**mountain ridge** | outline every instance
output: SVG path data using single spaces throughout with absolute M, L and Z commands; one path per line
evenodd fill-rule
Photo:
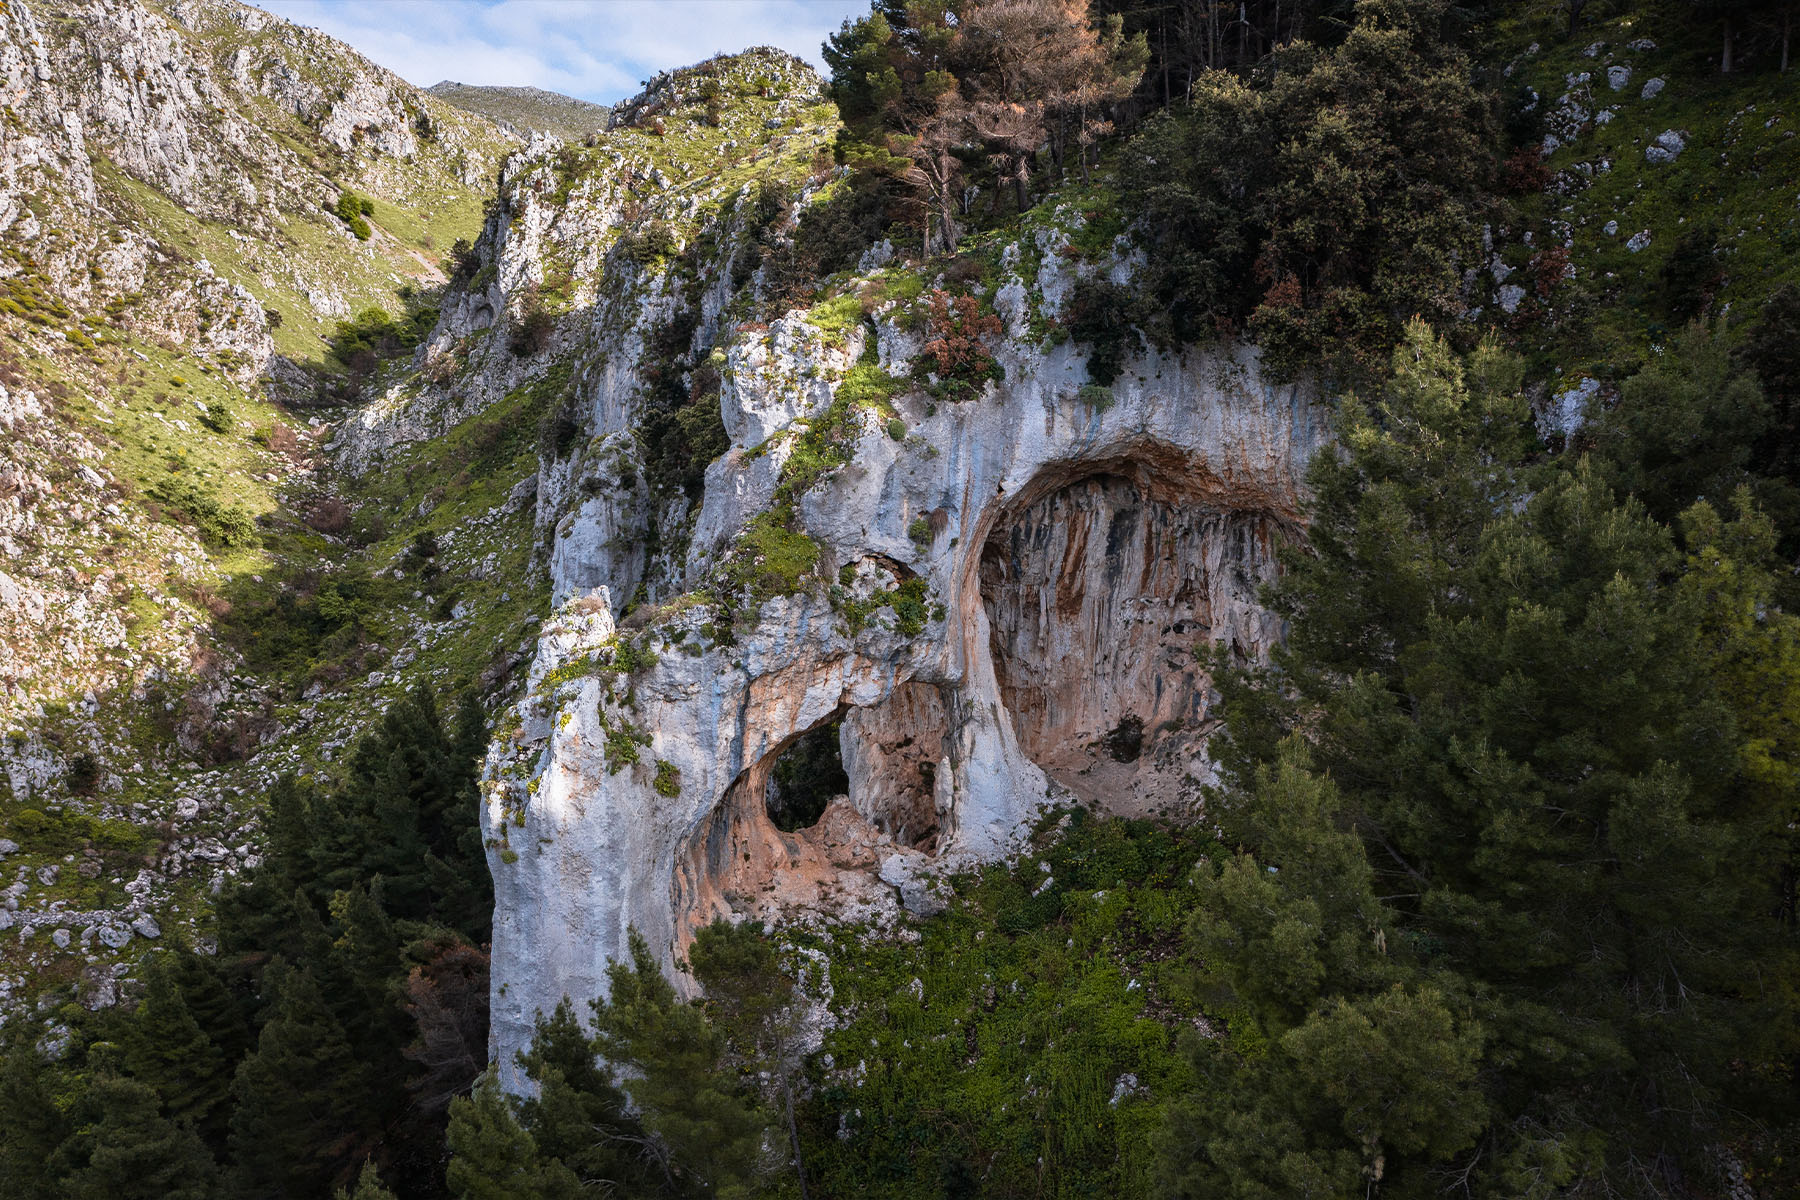
M 485 117 L 526 139 L 534 130 L 553 134 L 566 141 L 577 142 L 605 127 L 611 110 L 608 106 L 529 86 L 471 85 L 445 79 L 423 90 L 459 107 Z

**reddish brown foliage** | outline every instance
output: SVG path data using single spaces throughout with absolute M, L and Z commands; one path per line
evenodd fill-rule
M 343 533 L 351 525 L 351 507 L 343 499 L 333 496 L 327 496 L 316 501 L 307 512 L 306 523 L 319 532 L 335 536 Z
M 1504 190 L 1516 194 L 1528 194 L 1542 191 L 1549 183 L 1550 173 L 1536 146 L 1524 146 L 1515 151 L 1506 161 L 1502 168 L 1501 183 Z
M 442 1112 L 456 1095 L 465 1093 L 486 1065 L 489 1004 L 489 956 L 478 948 L 460 943 L 446 947 L 427 963 L 412 970 L 407 979 L 407 1011 L 416 1023 L 417 1036 L 404 1055 L 424 1070 L 408 1084 L 421 1110 Z
M 978 300 L 972 296 L 952 296 L 940 289 L 932 292 L 926 324 L 928 338 L 920 353 L 940 379 L 974 382 L 991 377 L 996 362 L 983 344 L 983 339 L 1002 336 L 1005 327 L 997 315 L 981 312 Z
M 1298 308 L 1304 299 L 1298 279 L 1292 275 L 1283 275 L 1269 286 L 1263 298 L 1263 305 L 1274 308 Z
M 1541 299 L 1548 299 L 1553 292 L 1564 280 L 1570 260 L 1570 251 L 1564 246 L 1550 246 L 1533 257 L 1530 267 L 1536 294 Z

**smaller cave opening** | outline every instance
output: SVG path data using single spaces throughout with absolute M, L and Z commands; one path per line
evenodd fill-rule
M 795 739 L 781 754 L 771 769 L 764 796 L 765 808 L 772 823 L 783 832 L 794 832 L 817 824 L 832 799 L 849 792 L 849 778 L 843 761 L 841 747 L 841 721 L 835 720 L 820 725 Z
M 899 685 L 877 706 L 853 709 L 846 715 L 842 743 L 845 763 L 852 780 L 850 799 L 858 812 L 897 843 L 929 854 L 934 853 L 941 827 L 936 795 L 940 765 L 947 763 L 947 706 L 940 688 L 934 684 L 912 681 Z

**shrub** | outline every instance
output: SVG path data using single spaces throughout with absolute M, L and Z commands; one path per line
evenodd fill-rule
M 929 372 L 938 376 L 934 393 L 946 401 L 973 398 L 985 382 L 1002 378 L 1000 366 L 985 347 L 984 339 L 1003 335 L 1004 325 L 996 314 L 982 311 L 979 300 L 972 296 L 952 296 L 939 288 L 932 292 L 925 322 L 926 341 L 915 365 L 915 371 Z
M 448 274 L 455 280 L 464 281 L 473 279 L 481 268 L 479 253 L 468 238 L 458 238 L 452 245 Z
M 759 601 L 777 595 L 791 594 L 799 589 L 801 580 L 816 567 L 820 554 L 819 544 L 805 534 L 789 527 L 793 514 L 791 505 L 781 504 L 752 520 L 743 533 L 727 570 L 727 579 L 734 590 L 748 590 L 753 600 Z
M 335 536 L 343 533 L 350 526 L 352 514 L 349 504 L 339 497 L 328 496 L 319 499 L 308 509 L 305 520 L 307 525 L 319 532 Z
M 83 752 L 74 756 L 65 775 L 65 781 L 70 791 L 77 795 L 91 795 L 97 788 L 100 777 L 100 767 L 94 756 L 89 753 Z
M 363 218 L 373 214 L 374 208 L 373 201 L 346 189 L 341 192 L 333 206 L 329 210 L 341 220 L 359 240 L 368 240 L 372 232 L 370 224 Z
M 659 661 L 658 656 L 649 648 L 647 642 L 639 643 L 620 638 L 614 646 L 612 664 L 615 669 L 627 675 L 634 675 L 654 667 Z
M 657 760 L 655 778 L 653 786 L 656 793 L 667 798 L 675 798 L 680 795 L 682 789 L 680 771 L 673 763 L 665 760 Z
M 616 726 L 607 726 L 604 741 L 604 757 L 609 774 L 616 774 L 626 766 L 640 763 L 639 747 L 648 745 L 651 739 L 648 734 L 627 724 Z
M 515 356 L 524 357 L 540 352 L 547 347 L 555 328 L 554 318 L 545 307 L 540 293 L 534 288 L 527 292 L 522 302 L 520 315 L 514 325 L 509 341 L 509 348 Z
M 557 407 L 545 413 L 539 425 L 538 448 L 540 456 L 547 460 L 558 460 L 568 456 L 580 439 L 583 429 L 576 397 L 570 393 Z
M 230 411 L 221 401 L 212 401 L 199 419 L 202 425 L 216 433 L 225 434 L 233 430 L 234 422 Z
M 222 502 L 199 489 L 191 482 L 175 477 L 159 480 L 147 489 L 151 498 L 173 510 L 200 533 L 203 539 L 220 547 L 234 547 L 250 544 L 256 537 L 255 527 L 249 515 L 237 506 Z
M 886 432 L 891 439 L 897 441 L 903 441 L 907 433 L 907 427 L 904 421 L 896 417 L 888 420 L 886 427 Z
M 641 267 L 652 265 L 675 254 L 678 248 L 678 239 L 667 223 L 653 220 L 642 229 L 629 231 L 621 236 L 617 244 L 617 252 L 627 260 Z
M 396 319 L 379 306 L 365 308 L 351 319 L 337 323 L 328 347 L 329 358 L 348 370 L 354 383 L 373 373 L 382 361 L 409 353 L 420 344 L 436 322 L 440 310 L 433 306 L 417 305 Z
M 1103 279 L 1082 279 L 1072 289 L 1063 324 L 1074 341 L 1089 347 L 1088 373 L 1092 383 L 1103 388 L 1110 387 L 1122 370 L 1125 359 L 1140 348 L 1140 338 L 1133 321 L 1140 304 L 1133 292 Z
M 1077 399 L 1089 407 L 1102 412 L 1112 405 L 1114 398 L 1111 388 L 1091 383 L 1080 388 L 1077 394 Z

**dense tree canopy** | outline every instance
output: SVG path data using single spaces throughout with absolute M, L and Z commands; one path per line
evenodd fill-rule
M 179 945 L 148 956 L 133 1004 L 71 1017 L 70 1045 L 55 1062 L 46 1061 L 24 1021 L 9 1027 L 0 1073 L 0 1191 L 7 1195 L 323 1198 L 342 1188 L 365 1200 L 386 1194 L 376 1162 L 402 1197 L 441 1196 L 446 1095 L 465 1091 L 486 1063 L 486 937 L 491 899 L 479 838 L 474 780 L 486 733 L 479 706 L 466 703 L 447 730 L 431 697 L 421 691 L 392 706 L 382 723 L 358 742 L 343 782 L 313 788 L 285 778 L 271 791 L 263 862 L 221 897 L 218 954 L 205 956 Z
M 1340 426 L 1345 452 L 1316 460 L 1314 536 L 1270 596 L 1295 631 L 1272 672 L 1238 673 L 1227 686 L 1226 785 L 1215 802 L 1237 851 L 1214 860 L 1191 929 L 1205 991 L 1229 1017 L 1230 1037 L 1195 1047 L 1205 1087 L 1179 1108 L 1167 1142 L 1171 1184 L 1182 1195 L 1431 1195 L 1453 1186 L 1482 1195 L 1684 1195 L 1720 1169 L 1715 1147 L 1753 1137 L 1764 1121 L 1791 1121 L 1795 931 L 1783 918 L 1795 798 L 1791 765 L 1800 623 L 1772 609 L 1774 530 L 1743 492 L 1686 510 L 1675 533 L 1607 484 L 1607 461 L 1525 465 L 1518 367 L 1487 347 L 1465 362 L 1415 322 L 1376 404 L 1346 403 Z M 1712 403 L 1698 388 L 1682 404 Z
M 1446 29 L 1448 5 L 1440 0 L 1362 0 L 1347 38 L 1331 48 L 1303 42 L 1282 49 L 1247 77 L 1216 69 L 1196 76 L 1189 104 L 1155 120 L 1127 149 L 1121 191 L 1150 253 L 1146 306 L 1172 342 L 1198 341 L 1222 332 L 1247 332 L 1275 365 L 1289 371 L 1322 364 L 1335 374 L 1365 374 L 1377 367 L 1411 315 L 1446 322 L 1463 311 L 1461 274 L 1479 255 L 1479 233 L 1496 138 L 1487 101 L 1475 85 L 1471 64 Z

